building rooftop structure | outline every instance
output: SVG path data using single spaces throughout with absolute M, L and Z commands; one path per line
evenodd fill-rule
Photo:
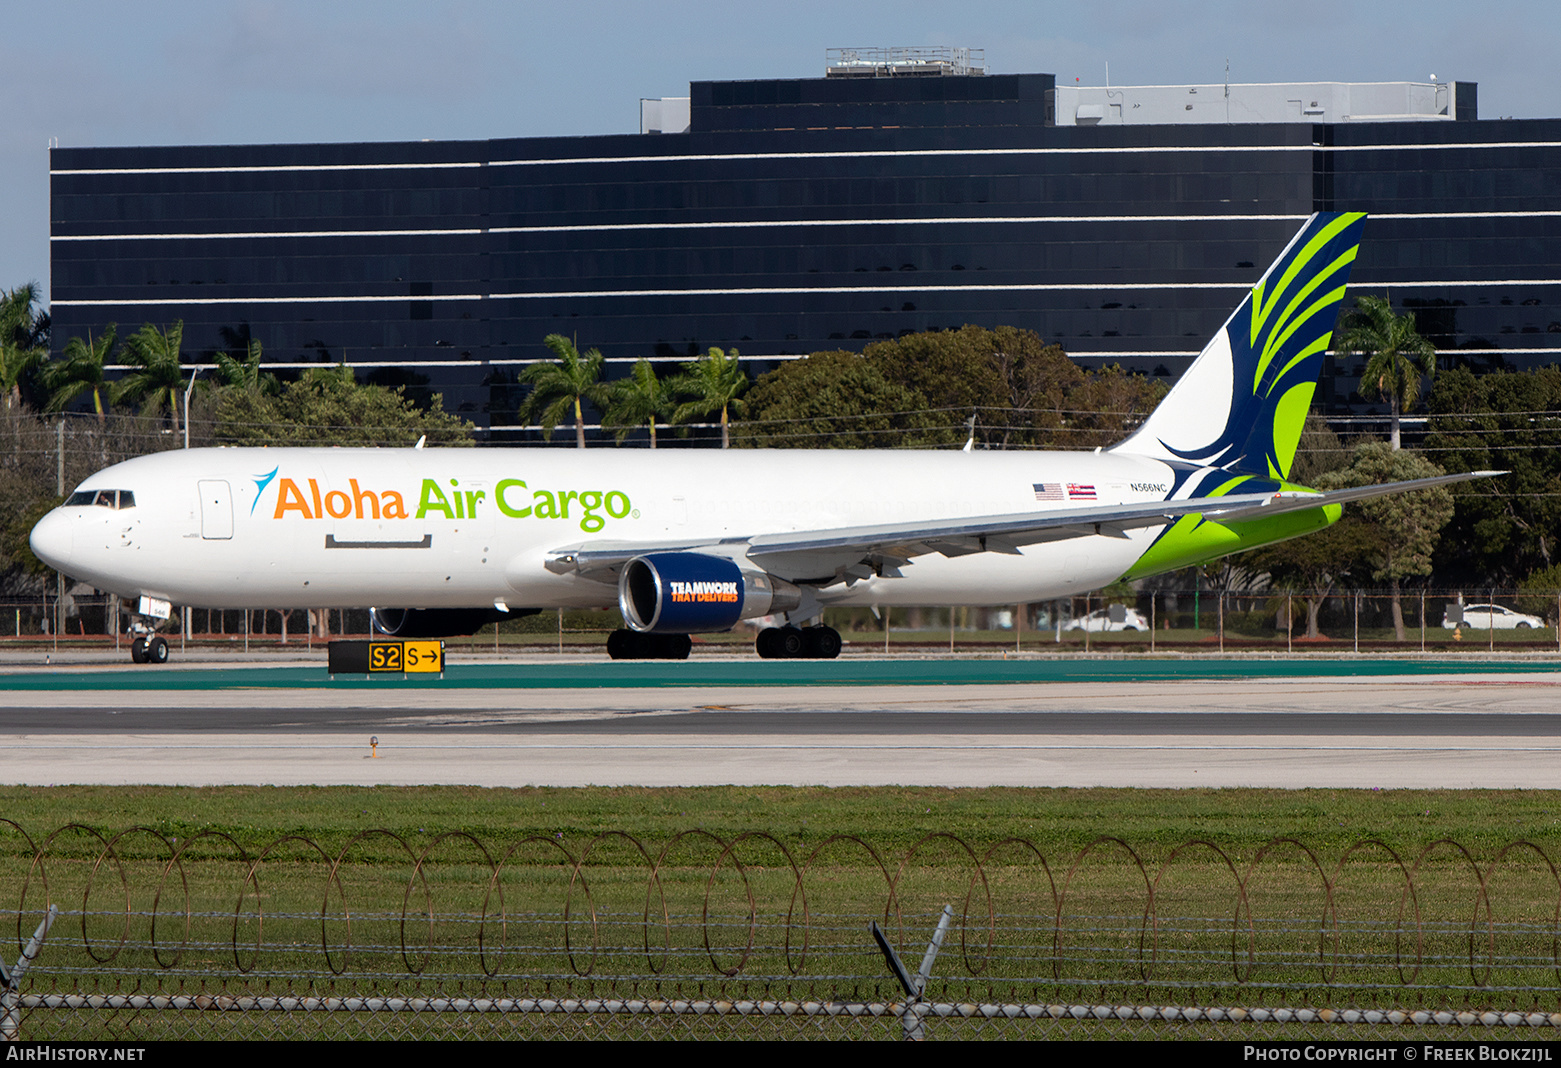
M 1421 82 L 1344 83 L 1340 82 L 1142 86 L 1058 86 L 1055 90 L 1052 122 L 1059 126 L 1376 122 L 1403 121 L 1474 121 L 1477 117 L 1477 83 L 1433 81 Z

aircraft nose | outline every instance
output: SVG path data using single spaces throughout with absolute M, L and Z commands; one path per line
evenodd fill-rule
M 71 517 L 58 508 L 43 517 L 32 530 L 29 541 L 33 554 L 54 570 L 66 571 L 73 550 L 74 524 Z

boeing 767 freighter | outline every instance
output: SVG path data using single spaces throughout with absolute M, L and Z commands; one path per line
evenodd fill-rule
M 834 657 L 842 640 L 820 617 L 831 606 L 943 606 L 1035 602 L 1192 565 L 1325 528 L 1349 501 L 1480 477 L 1489 471 L 1318 494 L 1286 481 L 1360 240 L 1362 213 L 1314 214 L 1151 415 L 1126 441 L 1095 452 L 447 449 L 225 448 L 164 452 L 120 463 L 93 475 L 31 532 L 32 549 L 49 567 L 137 602 L 150 617 L 168 618 L 173 605 L 236 609 L 254 606 L 371 607 L 377 630 L 406 638 L 466 634 L 491 621 L 556 607 L 620 608 L 625 625 L 607 644 L 613 658 L 687 657 L 690 633 L 729 630 L 744 619 L 781 615 L 786 625 L 760 631 L 756 650 L 763 657 Z M 137 658 L 163 661 L 166 641 L 139 642 Z

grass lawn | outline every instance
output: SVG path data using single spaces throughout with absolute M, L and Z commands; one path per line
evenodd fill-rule
M 1561 857 L 1561 793 L 1522 791 L 1208 791 L 873 788 L 832 789 L 64 788 L 0 790 L 0 906 L 29 934 L 48 896 L 66 911 L 35 981 L 66 986 L 188 981 L 249 988 L 257 974 L 346 993 L 351 984 L 561 984 L 574 990 L 632 975 L 662 983 L 717 982 L 838 995 L 853 982 L 893 995 L 865 928 L 876 917 L 916 961 L 943 903 L 959 917 L 938 968 L 940 998 L 1256 1003 L 1284 1000 L 1553 1006 L 1558 880 L 1543 854 Z

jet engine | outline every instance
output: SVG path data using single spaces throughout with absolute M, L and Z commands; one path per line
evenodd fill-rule
M 487 624 L 511 620 L 538 613 L 540 609 L 513 609 L 506 613 L 492 607 L 451 609 L 447 608 L 423 609 L 372 608 L 370 612 L 372 626 L 375 632 L 393 637 L 414 639 L 437 638 L 472 635 Z
M 623 617 L 629 628 L 640 633 L 679 634 L 728 630 L 740 620 L 790 610 L 800 604 L 801 592 L 795 585 L 756 569 L 745 569 L 731 559 L 699 553 L 652 553 L 632 559 L 620 572 L 619 601 Z

